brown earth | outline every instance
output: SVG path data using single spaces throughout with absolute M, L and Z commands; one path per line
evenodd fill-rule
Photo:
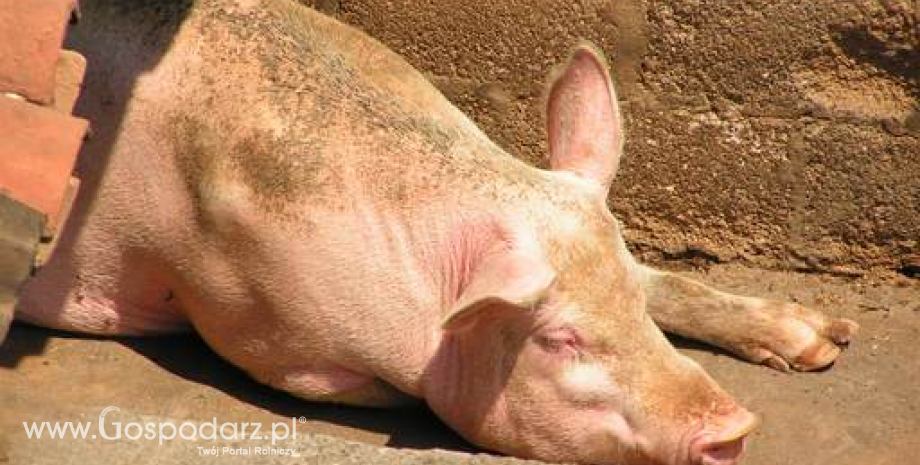
M 541 95 L 546 74 L 581 39 L 594 41 L 609 55 L 627 116 L 627 154 L 610 204 L 628 224 L 628 238 L 647 258 L 698 257 L 717 262 L 740 262 L 761 267 L 814 270 L 850 274 L 881 267 L 915 275 L 920 269 L 920 4 L 917 0 L 796 1 L 658 0 L 468 0 L 452 2 L 418 2 L 406 0 L 301 0 L 369 33 L 405 56 L 508 151 L 540 165 L 545 161 Z
M 26 439 L 21 421 L 95 421 L 104 407 L 112 405 L 122 408 L 118 415 L 146 418 L 228 422 L 275 422 L 303 416 L 298 432 L 328 435 L 397 448 L 474 451 L 425 409 L 369 410 L 305 402 L 253 382 L 208 350 L 198 338 L 181 336 L 152 339 L 94 339 L 20 325 L 14 327 L 8 344 L 0 354 L 0 439 L 0 463 L 72 463 L 187 463 L 201 460 L 193 449 L 177 451 L 141 441 L 101 446 L 91 441 L 41 441 Z M 902 277 L 851 278 L 754 270 L 731 265 L 718 265 L 707 272 L 695 271 L 687 274 L 729 291 L 791 300 L 858 321 L 862 329 L 857 339 L 835 366 L 823 372 L 786 374 L 746 363 L 690 341 L 676 341 L 681 349 L 700 362 L 721 385 L 762 418 L 762 426 L 754 434 L 744 465 L 906 465 L 917 452 L 920 436 L 920 282 Z M 489 459 L 429 452 L 420 455 L 364 448 L 326 440 L 311 446 L 311 463 L 461 463 L 518 464 L 511 459 Z

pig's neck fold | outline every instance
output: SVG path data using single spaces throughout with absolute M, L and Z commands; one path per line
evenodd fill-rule
M 507 246 L 511 239 L 496 213 L 469 212 L 466 217 L 450 227 L 441 255 L 436 261 L 442 263 L 437 278 L 441 298 L 440 315 L 446 317 L 470 281 L 479 264 L 486 255 Z
M 546 179 L 540 170 L 525 166 L 512 176 L 499 180 L 497 188 L 488 192 L 471 188 L 465 196 L 450 197 L 441 205 L 434 204 L 421 222 L 408 225 L 413 232 L 409 235 L 419 239 L 414 248 L 419 252 L 418 261 L 431 278 L 438 305 L 429 321 L 426 349 L 428 362 L 423 375 L 414 387 L 413 394 L 424 397 L 429 401 L 453 403 L 460 400 L 468 409 L 480 411 L 469 419 L 482 418 L 485 410 L 501 407 L 500 391 L 481 396 L 483 390 L 501 384 L 500 379 L 470 382 L 470 377 L 481 377 L 485 372 L 501 377 L 502 369 L 490 370 L 482 365 L 503 365 L 506 361 L 500 355 L 501 341 L 478 338 L 475 334 L 462 336 L 448 335 L 441 330 L 441 324 L 454 308 L 455 304 L 483 260 L 490 255 L 513 245 L 522 229 L 537 236 L 545 232 L 535 230 L 537 225 L 546 224 L 545 216 L 552 216 L 553 204 L 540 184 Z M 470 404 L 475 393 L 483 403 L 475 408 Z

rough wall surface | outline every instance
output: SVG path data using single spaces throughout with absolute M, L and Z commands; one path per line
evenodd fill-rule
M 362 29 L 402 54 L 509 152 L 539 165 L 546 159 L 541 98 L 546 74 L 580 38 L 595 42 L 609 55 L 627 120 L 627 154 L 609 203 L 627 225 L 629 243 L 645 258 L 693 257 L 711 261 L 742 261 L 753 265 L 855 274 L 871 268 L 890 268 L 914 275 L 920 264 L 920 0 L 791 1 L 725 0 L 478 0 L 417 2 L 406 0 L 303 0 L 310 5 Z

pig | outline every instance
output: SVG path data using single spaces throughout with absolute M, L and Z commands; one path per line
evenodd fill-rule
M 726 294 L 680 276 L 646 267 L 632 258 L 606 202 L 624 150 L 623 119 L 604 57 L 594 46 L 580 43 L 549 81 L 545 97 L 550 169 L 538 169 L 507 154 L 398 55 L 364 34 L 291 0 L 209 0 L 166 2 L 99 0 L 84 5 L 83 21 L 67 44 L 87 56 L 89 72 L 78 111 L 95 125 L 77 169 L 84 186 L 55 256 L 24 288 L 16 318 L 36 325 L 100 335 L 151 335 L 193 330 L 218 354 L 260 382 L 310 401 L 384 407 L 423 402 L 460 435 L 483 448 L 521 457 L 590 464 L 728 465 L 737 463 L 757 419 L 666 340 L 662 330 L 717 345 L 745 359 L 783 370 L 811 370 L 829 365 L 856 331 L 856 324 L 793 304 Z

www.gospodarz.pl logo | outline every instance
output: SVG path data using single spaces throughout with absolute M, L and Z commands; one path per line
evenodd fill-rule
M 291 418 L 290 422 L 275 422 L 265 429 L 260 422 L 246 423 L 225 422 L 218 424 L 215 416 L 212 421 L 199 423 L 188 421 L 177 424 L 171 421 L 146 422 L 136 421 L 125 423 L 111 420 L 108 425 L 104 421 L 107 414 L 121 410 L 115 406 L 109 406 L 102 410 L 98 418 L 97 429 L 93 430 L 92 422 L 22 422 L 28 439 L 50 438 L 55 439 L 66 439 L 143 440 L 157 440 L 159 444 L 179 438 L 192 441 L 202 440 L 213 441 L 220 439 L 231 441 L 249 440 L 269 442 L 274 447 L 278 441 L 297 438 L 296 422 L 306 423 L 305 417 Z M 264 447 L 225 447 L 209 446 L 197 448 L 200 455 L 285 455 L 298 456 L 296 450 Z

